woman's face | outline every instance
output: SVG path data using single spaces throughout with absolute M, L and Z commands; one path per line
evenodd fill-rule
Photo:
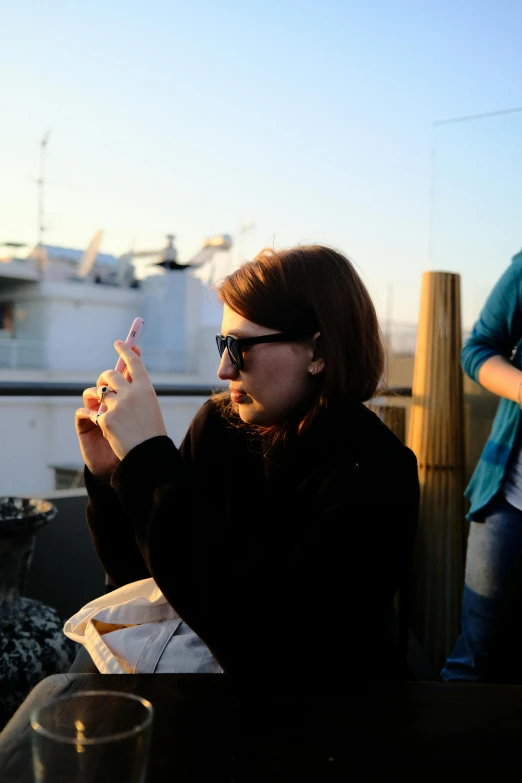
M 238 370 L 232 365 L 227 349 L 223 353 L 217 375 L 222 381 L 228 381 L 233 403 L 238 404 L 239 414 L 243 422 L 264 426 L 281 423 L 295 407 L 299 405 L 310 392 L 314 374 L 321 372 L 323 368 L 322 359 L 314 360 L 313 339 L 298 342 L 257 344 L 246 347 L 243 352 L 244 369 Z M 224 304 L 224 310 L 221 333 L 223 337 L 230 335 L 239 338 L 253 337 L 277 333 L 277 330 L 269 329 L 249 321 Z

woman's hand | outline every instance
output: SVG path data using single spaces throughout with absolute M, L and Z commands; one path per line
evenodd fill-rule
M 95 389 L 89 389 L 84 392 L 84 407 L 76 411 L 76 427 L 84 460 L 93 474 L 97 476 L 110 476 L 119 463 L 130 450 L 144 441 L 153 437 L 167 434 L 158 401 L 147 372 L 139 355 L 139 349 L 130 347 L 121 341 L 116 341 L 115 347 L 120 356 L 124 359 L 129 379 L 114 370 L 107 370 L 100 375 L 97 382 L 97 387 L 107 385 L 111 390 L 104 397 L 104 411 L 95 421 L 100 402 Z
M 75 422 L 81 453 L 84 461 L 91 473 L 96 477 L 109 479 L 121 461 L 113 451 L 102 431 L 95 422 L 95 415 L 100 407 L 100 399 L 96 387 L 86 389 L 83 393 L 84 408 L 79 408 L 76 412 Z M 133 347 L 133 351 L 140 357 L 140 348 Z M 107 410 L 107 406 L 103 405 L 101 410 Z

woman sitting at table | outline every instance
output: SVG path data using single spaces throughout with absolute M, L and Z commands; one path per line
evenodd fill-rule
M 327 697 L 342 694 L 342 686 L 366 678 L 400 678 L 406 670 L 396 645 L 393 624 L 393 596 L 404 582 L 418 513 L 418 477 L 415 457 L 363 403 L 374 396 L 383 376 L 384 354 L 374 306 L 352 264 L 341 253 L 324 246 L 299 246 L 284 250 L 265 249 L 222 281 L 218 289 L 224 308 L 221 334 L 216 338 L 221 361 L 217 376 L 230 387 L 202 405 L 179 448 L 168 437 L 156 395 L 139 353 L 118 340 L 114 346 L 127 365 L 129 380 L 113 370 L 103 371 L 96 385 L 111 387 L 103 400 L 107 411 L 97 415 L 100 400 L 97 388 L 86 389 L 76 420 L 89 498 L 87 517 L 100 559 L 114 587 L 152 576 L 173 608 L 206 644 L 225 671 L 244 687 L 299 689 Z

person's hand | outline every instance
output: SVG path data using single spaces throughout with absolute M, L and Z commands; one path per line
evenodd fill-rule
M 120 463 L 120 459 L 115 454 L 100 428 L 95 422 L 95 416 L 100 406 L 100 398 L 96 387 L 86 389 L 83 393 L 83 402 L 85 407 L 76 410 L 75 422 L 82 458 L 92 474 L 99 478 L 109 478 Z M 132 347 L 133 351 L 140 357 L 140 351 L 139 347 Z M 106 411 L 108 406 L 102 405 L 102 411 Z
M 139 355 L 138 349 L 134 350 L 121 341 L 117 341 L 114 346 L 119 354 L 125 361 L 128 379 L 114 370 L 107 370 L 100 375 L 97 381 L 97 387 L 108 386 L 111 390 L 104 397 L 105 412 L 98 416 L 96 421 L 97 407 L 92 406 L 77 410 L 77 422 L 89 419 L 91 426 L 97 427 L 110 448 L 113 458 L 111 463 L 108 452 L 102 452 L 102 444 L 98 441 L 94 441 L 95 435 L 89 430 L 92 439 L 93 449 L 96 442 L 96 460 L 100 459 L 99 471 L 105 470 L 114 464 L 114 458 L 120 461 L 130 450 L 144 441 L 153 437 L 167 434 L 159 404 L 148 374 Z M 86 430 L 89 425 L 86 423 L 82 425 Z

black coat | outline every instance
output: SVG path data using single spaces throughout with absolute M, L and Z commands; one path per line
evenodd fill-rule
M 327 690 L 365 678 L 400 677 L 400 667 L 389 623 L 393 597 L 403 583 L 417 520 L 419 493 L 416 458 L 374 414 L 361 404 L 349 404 L 341 416 L 322 411 L 305 435 L 290 437 L 284 450 L 266 459 L 243 429 L 232 427 L 224 421 L 211 400 L 198 411 L 179 450 L 168 437 L 155 437 L 137 446 L 124 458 L 108 485 L 99 483 L 86 471 L 89 500 L 87 516 L 98 554 L 114 587 L 152 575 L 164 595 L 188 625 L 203 639 L 224 669 L 240 682 L 275 682 L 289 686 L 320 680 Z

